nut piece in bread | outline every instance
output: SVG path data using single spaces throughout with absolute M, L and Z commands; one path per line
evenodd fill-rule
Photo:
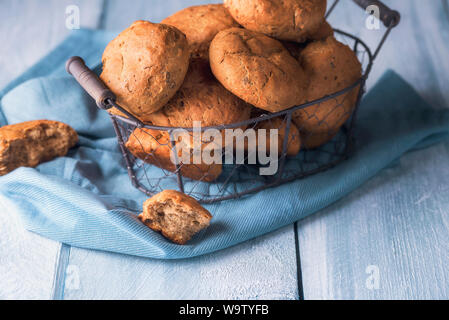
M 282 40 L 300 42 L 306 41 L 310 35 L 316 32 L 325 16 L 327 4 L 327 0 L 228 0 L 224 0 L 225 6 L 236 21 L 247 29 L 263 33 L 269 36 Z
M 190 51 L 185 35 L 174 27 L 162 24 L 156 24 L 146 21 L 136 21 L 116 38 L 109 43 L 103 55 L 103 71 L 100 77 L 103 81 L 117 96 L 117 101 L 122 107 L 145 123 L 148 116 L 163 107 L 174 95 L 183 83 L 189 65 Z M 117 110 L 111 109 L 111 113 L 120 114 Z
M 232 17 L 224 6 L 223 4 L 209 4 L 189 7 L 182 10 L 163 20 L 162 23 L 176 27 L 186 35 L 191 51 L 192 58 L 200 58 L 208 60 L 209 58 L 209 49 L 210 43 L 218 32 L 233 27 L 239 27 L 239 25 Z
M 260 33 L 238 28 L 231 28 L 217 34 L 210 46 L 210 61 L 212 70 L 216 78 L 221 82 L 224 87 L 248 103 L 261 109 L 271 112 L 278 112 L 296 105 L 298 101 L 304 98 L 307 80 L 299 63 L 280 42 Z
M 185 194 L 172 190 L 164 190 L 164 191 L 147 200 L 143 206 L 143 212 L 138 218 L 147 226 L 153 230 L 160 233 L 165 237 L 175 243 L 181 245 L 185 244 L 196 234 L 200 231 L 208 227 L 212 218 L 210 212 L 205 209 L 193 198 Z
M 355 53 L 347 46 L 339 42 L 334 37 L 328 37 L 327 39 L 310 43 L 300 54 L 299 60 L 310 80 L 306 99 L 300 103 L 309 102 L 337 92 L 355 83 L 362 75 L 362 67 Z M 333 99 L 296 111 L 293 116 L 294 121 L 301 133 L 303 145 L 307 148 L 316 148 L 333 138 L 338 131 L 351 115 L 354 108 L 359 93 L 360 85 L 352 90 Z
M 170 134 L 166 131 L 161 131 L 143 128 L 144 129 L 137 128 L 130 136 L 126 144 L 127 149 L 136 157 L 147 163 L 151 164 L 168 171 L 176 172 L 177 168 L 171 159 L 172 146 L 170 140 Z M 222 164 L 213 164 L 209 165 L 204 163 L 198 164 L 193 164 L 193 158 L 190 158 L 191 164 L 180 164 L 180 171 L 183 176 L 195 180 L 209 182 L 213 182 L 219 177 L 222 172 Z M 181 159 L 181 150 L 178 150 L 179 159 Z
M 43 162 L 49 161 L 57 157 L 65 156 L 70 148 L 76 145 L 78 141 L 78 136 L 74 129 L 63 123 L 55 121 L 43 120 L 37 120 L 17 124 L 9 125 L 0 128 L 0 175 L 4 175 L 20 167 L 35 167 Z

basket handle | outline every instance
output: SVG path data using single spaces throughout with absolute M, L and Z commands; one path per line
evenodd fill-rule
M 380 11 L 380 19 L 384 24 L 387 27 L 394 27 L 398 25 L 400 21 L 401 17 L 399 12 L 391 9 L 382 2 L 378 0 L 353 0 L 355 3 L 365 10 L 369 7 L 369 6 L 374 5 L 378 7 Z
M 73 76 L 76 80 L 88 93 L 96 102 L 97 106 L 102 109 L 107 109 L 111 108 L 111 104 L 107 101 L 108 99 L 115 102 L 116 98 L 115 94 L 108 88 L 106 86 L 92 70 L 87 67 L 83 59 L 75 56 L 69 59 L 66 64 L 66 71 Z

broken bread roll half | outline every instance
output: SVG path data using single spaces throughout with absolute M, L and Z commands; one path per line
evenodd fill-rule
M 4 126 L 0 130 L 0 176 L 5 175 L 14 170 L 20 167 L 35 167 L 44 162 L 49 161 L 55 158 L 64 156 L 68 153 L 69 149 L 75 146 L 78 141 L 78 136 L 75 130 L 66 124 L 57 121 L 41 120 L 37 120 Z
M 166 190 L 154 196 L 146 201 L 143 206 L 143 212 L 138 218 L 147 226 L 153 230 L 160 233 L 165 237 L 176 244 L 183 245 L 187 243 L 195 234 L 209 226 L 212 215 L 193 198 L 183 193 L 173 190 Z

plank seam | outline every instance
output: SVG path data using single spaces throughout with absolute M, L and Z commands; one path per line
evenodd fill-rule
M 56 270 L 54 279 L 53 284 L 53 300 L 63 300 L 64 296 L 66 272 L 69 262 L 70 258 L 71 246 L 66 244 L 62 243 L 60 249 L 59 256 L 56 263 Z
M 97 28 L 99 29 L 103 29 L 105 28 L 107 11 L 108 11 L 108 2 L 107 0 L 103 0 L 101 7 L 102 7 L 101 16 L 100 14 L 98 25 L 97 23 Z
M 300 253 L 299 239 L 298 230 L 298 222 L 295 222 L 293 226 L 294 230 L 295 244 L 296 264 L 297 268 L 297 279 L 298 295 L 298 299 L 301 300 L 305 300 L 304 295 L 304 291 L 302 277 L 302 271 Z

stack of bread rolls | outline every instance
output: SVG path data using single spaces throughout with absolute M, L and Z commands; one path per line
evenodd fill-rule
M 224 125 L 248 120 L 255 115 L 274 113 L 321 98 L 344 89 L 357 81 L 362 76 L 362 67 L 356 55 L 351 49 L 334 38 L 332 27 L 325 21 L 326 0 L 224 0 L 224 4 L 216 4 L 188 7 L 163 20 L 160 24 L 143 21 L 135 22 L 108 45 L 103 56 L 103 71 L 100 77 L 116 95 L 120 105 L 144 123 L 163 127 L 192 127 L 195 121 L 200 121 L 202 127 Z M 294 113 L 288 141 L 288 156 L 294 156 L 303 148 L 310 149 L 319 147 L 333 138 L 351 115 L 360 89 L 356 88 L 331 100 L 299 110 Z M 177 168 L 170 159 L 171 146 L 167 132 L 137 128 L 129 137 L 126 147 L 137 157 L 171 172 Z M 182 165 L 181 174 L 194 180 L 213 181 L 221 174 L 221 164 Z M 279 129 L 280 140 L 285 134 L 285 123 L 283 118 L 275 118 L 258 124 L 258 128 L 268 129 L 273 128 Z M 118 115 L 119 110 L 109 110 Z

